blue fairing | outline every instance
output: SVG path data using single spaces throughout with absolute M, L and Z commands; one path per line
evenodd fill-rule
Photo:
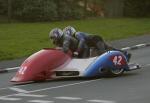
M 127 61 L 125 56 L 123 55 L 124 54 L 118 51 L 109 51 L 103 54 L 98 57 L 97 58 L 94 62 L 93 60 L 93 63 L 90 65 L 89 66 L 85 71 L 84 74 L 85 77 L 90 77 L 97 76 L 101 74 L 102 74 L 101 69 L 104 68 L 116 69 L 117 68 L 124 68 L 125 70 L 128 69 Z M 113 61 L 110 59 L 115 56 L 122 56 L 122 57 L 124 60 L 124 64 L 118 67 L 119 66 L 114 65 Z

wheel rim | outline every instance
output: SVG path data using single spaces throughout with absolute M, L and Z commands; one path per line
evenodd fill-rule
M 115 70 L 111 69 L 111 72 L 116 75 L 118 75 L 122 73 L 124 69 L 120 68 L 122 69 L 118 68 L 120 69 L 113 69 Z

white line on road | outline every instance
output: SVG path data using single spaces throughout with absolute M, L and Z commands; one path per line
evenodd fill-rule
M 38 103 L 54 103 L 54 101 L 50 101 L 42 100 L 30 100 L 27 102 Z
M 145 64 L 147 65 L 143 65 L 142 67 L 146 67 L 150 66 L 150 64 Z
M 81 82 L 77 82 L 75 83 L 69 84 L 58 86 L 46 88 L 34 90 L 33 91 L 29 91 L 28 93 L 32 93 L 37 92 L 48 90 L 61 88 L 71 86 L 83 84 L 92 82 L 101 80 L 103 79 L 93 79 L 95 80 L 90 80 Z
M 63 85 L 52 87 L 40 89 L 35 90 L 31 91 L 26 92 L 28 93 L 31 93 L 43 91 L 48 90 L 56 89 L 70 86 L 78 85 L 88 83 L 98 81 L 103 79 L 93 79 L 95 80 L 91 80 L 80 82 L 78 82 L 70 84 Z M 7 97 L 21 94 L 23 93 L 16 93 L 14 94 L 13 94 L 2 96 L 0 98 L 3 97 Z
M 55 97 L 53 98 L 58 99 L 69 100 L 82 100 L 82 98 L 76 97 L 67 97 L 63 96 L 61 97 Z
M 0 100 L 4 100 L 11 101 L 17 101 L 22 99 L 20 98 L 12 98 L 0 97 Z
M 29 94 L 19 93 L 21 94 L 15 94 L 18 96 L 31 97 L 46 97 L 48 95 L 41 95 Z
M 5 70 L 15 70 L 21 68 L 19 67 L 14 67 L 10 68 L 6 68 Z
M 122 50 L 127 50 L 131 48 L 129 47 L 125 47 L 125 48 L 120 49 Z
M 143 47 L 147 44 L 137 44 L 139 45 L 134 45 L 138 47 Z
M 22 93 L 27 93 L 28 91 L 18 88 L 14 87 L 10 87 L 9 89 L 15 91 Z
M 26 86 L 31 85 L 29 84 L 23 84 L 25 85 L 13 86 L 9 86 L 4 88 L 0 88 L 0 90 L 6 90 L 4 89 L 14 88 Z
M 117 103 L 114 101 L 102 100 L 87 100 L 88 102 L 97 103 Z

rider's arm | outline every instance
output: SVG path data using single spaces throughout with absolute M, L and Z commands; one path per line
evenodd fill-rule
M 77 37 L 78 43 L 77 52 L 81 52 L 84 47 L 86 44 L 85 36 L 84 38 L 83 35 L 82 36 L 81 32 L 77 32 L 75 35 L 76 39 Z
M 63 52 L 67 53 L 69 51 L 70 43 L 70 39 L 67 35 L 65 38 L 64 36 L 63 47 Z

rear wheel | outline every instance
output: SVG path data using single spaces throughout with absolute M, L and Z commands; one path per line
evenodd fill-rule
M 109 74 L 112 76 L 119 76 L 123 74 L 124 70 L 123 68 L 118 68 L 114 69 L 109 69 Z

